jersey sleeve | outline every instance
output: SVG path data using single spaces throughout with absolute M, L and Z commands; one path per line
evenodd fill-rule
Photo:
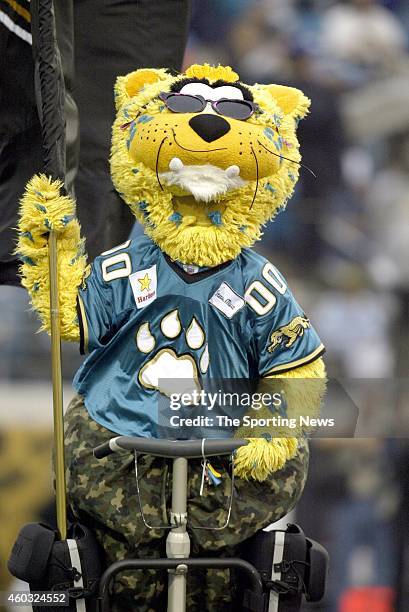
M 83 287 L 78 291 L 77 308 L 80 331 L 80 353 L 84 354 L 102 347 L 108 343 L 120 325 L 124 315 L 124 291 L 123 276 L 120 272 L 115 276 L 111 270 L 116 268 L 115 262 L 112 267 L 105 265 L 110 263 L 107 256 L 110 252 L 108 251 L 95 259 L 92 265 L 90 274 L 85 280 Z M 112 276 L 118 277 L 112 280 Z
M 295 299 L 282 276 L 272 264 L 267 263 L 263 270 L 263 279 L 252 284 L 246 294 L 246 301 L 253 311 L 252 328 L 254 355 L 260 377 L 279 374 L 312 362 L 325 352 L 325 348 L 307 316 Z

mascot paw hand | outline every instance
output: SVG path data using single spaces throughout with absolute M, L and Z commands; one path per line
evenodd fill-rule
M 62 339 L 70 341 L 78 341 L 80 336 L 76 307 L 77 293 L 86 272 L 86 261 L 84 240 L 80 237 L 80 227 L 75 215 L 75 201 L 64 193 L 62 183 L 42 175 L 36 175 L 28 183 L 20 205 L 20 216 L 18 226 L 19 236 L 16 253 L 22 263 L 20 267 L 21 283 L 29 292 L 32 304 L 39 314 L 42 322 L 42 329 L 50 330 L 49 281 L 48 241 L 50 232 L 54 231 L 57 235 L 58 272 L 61 334 Z
M 263 438 L 251 438 L 246 446 L 240 447 L 236 452 L 234 462 L 235 472 L 237 476 L 245 480 L 253 479 L 261 482 L 275 472 L 283 468 L 286 462 L 291 459 L 296 455 L 298 442 L 296 438 L 273 438 L 270 440 Z
M 65 231 L 66 227 L 75 217 L 75 203 L 71 197 L 61 194 L 61 190 L 63 186 L 61 182 L 57 180 L 52 180 L 44 175 L 36 175 L 28 183 L 20 205 L 20 219 L 19 223 L 20 237 L 25 238 L 33 243 L 38 239 L 47 235 L 49 231 L 53 230 L 60 233 Z

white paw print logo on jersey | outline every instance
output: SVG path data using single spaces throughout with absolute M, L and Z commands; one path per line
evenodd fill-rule
M 200 392 L 201 388 L 200 379 L 200 374 L 206 374 L 209 366 L 209 356 L 208 345 L 205 341 L 205 333 L 194 316 L 185 332 L 183 331 L 178 312 L 176 308 L 163 317 L 160 323 L 160 332 L 166 338 L 173 340 L 183 332 L 186 344 L 186 351 L 179 355 L 170 346 L 162 348 L 147 361 L 139 371 L 138 378 L 140 384 L 146 388 L 156 390 L 165 395 L 169 396 L 173 393 L 191 393 L 195 390 Z M 148 322 L 145 322 L 139 328 L 136 335 L 136 345 L 141 352 L 148 354 L 154 352 L 157 342 Z

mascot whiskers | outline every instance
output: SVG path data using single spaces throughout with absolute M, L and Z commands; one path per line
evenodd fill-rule
M 80 344 L 81 352 L 89 354 L 73 380 L 77 394 L 65 413 L 68 493 L 73 512 L 94 526 L 109 562 L 133 556 L 161 557 L 166 535 L 161 529 L 147 530 L 138 513 L 132 457 L 117 456 L 97 462 L 91 450 L 115 434 L 159 437 L 158 400 L 171 394 L 166 381 L 189 379 L 200 389 L 207 379 L 237 379 L 261 382 L 267 380 L 284 395 L 288 415 L 317 415 L 326 383 L 322 343 L 276 267 L 250 248 L 261 236 L 262 226 L 286 205 L 298 178 L 300 155 L 296 132 L 298 121 L 308 113 L 309 101 L 298 89 L 276 85 L 245 85 L 230 67 L 194 65 L 175 77 L 163 69 L 142 69 L 118 78 L 115 89 L 117 114 L 113 129 L 111 170 L 114 186 L 144 228 L 144 235 L 108 250 L 88 265 L 72 198 L 61 194 L 61 185 L 41 175 L 29 181 L 21 206 L 19 245 L 22 280 L 46 331 L 50 329 L 47 231 L 58 231 L 58 258 L 62 338 Z M 272 429 L 261 432 L 240 427 L 234 434 L 251 440 L 235 454 L 235 498 L 229 526 L 223 531 L 190 530 L 194 557 L 209 551 L 218 556 L 231 555 L 241 542 L 287 513 L 296 504 L 305 483 L 308 463 L 308 447 L 302 427 L 291 432 Z M 188 514 L 193 525 L 223 525 L 230 486 L 229 463 L 221 458 L 211 468 L 220 476 L 200 494 L 202 468 L 198 459 L 190 464 Z M 114 610 L 162 610 L 165 575 L 149 571 L 122 574 L 115 584 Z M 230 611 L 234 586 L 228 570 L 188 572 L 188 610 Z M 167 511 L 170 478 L 165 460 L 146 456 L 141 459 L 140 484 L 144 512 L 151 524 L 162 524 Z M 272 415 L 266 405 L 258 413 Z

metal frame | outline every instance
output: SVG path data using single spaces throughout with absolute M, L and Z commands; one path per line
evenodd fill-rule
M 220 559 L 210 558 L 202 558 L 198 559 L 186 558 L 177 559 L 162 558 L 158 559 L 132 559 L 115 562 L 105 571 L 100 580 L 98 598 L 98 608 L 99 612 L 109 612 L 109 596 L 108 587 L 113 578 L 119 573 L 125 570 L 152 569 L 168 569 L 168 571 L 177 570 L 178 568 L 185 573 L 188 567 L 194 568 L 227 569 L 227 568 L 236 569 L 242 572 L 247 578 L 249 586 L 254 594 L 261 597 L 263 590 L 262 580 L 256 568 L 248 562 L 238 558 L 224 558 Z M 171 612 L 182 612 L 183 608 L 177 608 Z
M 167 524 L 153 525 L 149 524 L 144 515 L 138 477 L 138 454 L 135 450 L 134 455 L 135 475 L 137 495 L 139 510 L 142 521 L 146 528 L 151 529 L 174 529 L 174 524 L 171 522 Z M 235 472 L 233 463 L 232 462 L 231 475 L 231 488 L 229 502 L 226 511 L 226 522 L 221 526 L 191 526 L 192 529 L 197 530 L 201 530 L 220 531 L 225 529 L 229 523 L 232 509 L 234 493 Z M 173 464 L 173 472 L 179 479 L 183 478 L 183 473 L 178 476 L 178 470 L 180 469 L 175 463 L 175 458 Z M 203 470 L 207 467 L 202 462 Z M 188 492 L 184 492 L 185 497 Z M 179 495 L 177 491 L 175 495 Z M 186 461 L 186 458 L 181 458 Z

